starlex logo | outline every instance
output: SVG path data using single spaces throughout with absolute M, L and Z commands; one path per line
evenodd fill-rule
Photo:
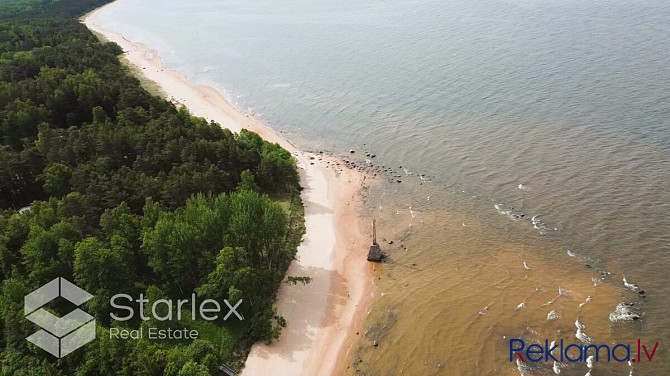
M 26 338 L 30 342 L 58 358 L 62 358 L 95 339 L 96 334 L 95 327 L 95 319 L 89 314 L 78 308 L 62 317 L 58 317 L 41 307 L 58 298 L 62 297 L 78 307 L 92 298 L 92 295 L 65 279 L 59 277 L 44 285 L 24 297 L 24 313 L 27 319 L 43 328 Z
M 96 319 L 78 307 L 94 297 L 90 294 L 64 278 L 56 278 L 24 297 L 24 314 L 27 319 L 42 328 L 25 339 L 58 358 L 62 358 L 90 342 L 96 338 Z M 128 321 L 135 317 L 135 309 L 130 305 L 119 304 L 118 300 L 126 300 L 130 303 L 134 302 L 138 304 L 139 316 L 143 322 L 152 319 L 159 321 L 172 321 L 175 317 L 172 312 L 176 311 L 176 320 L 186 319 L 212 321 L 217 320 L 221 316 L 224 322 L 234 315 L 241 321 L 245 318 L 237 309 L 243 303 L 241 298 L 233 305 L 227 299 L 223 300 L 229 311 L 223 316 L 221 304 L 214 299 L 207 299 L 197 304 L 195 292 L 190 299 L 177 299 L 176 309 L 172 299 L 158 299 L 151 304 L 141 293 L 137 299 L 127 294 L 116 294 L 109 301 L 113 308 L 125 311 L 129 314 L 120 316 L 114 312 L 110 312 L 111 319 L 116 322 Z M 148 327 L 148 339 L 198 339 L 198 330 L 185 327 L 180 329 L 168 328 Z M 77 308 L 62 317 L 58 317 L 43 307 L 58 298 L 62 298 L 74 304 Z M 144 338 L 144 327 L 132 330 L 120 327 L 109 327 L 110 339 L 133 339 Z M 190 315 L 183 316 L 183 306 L 190 307 Z M 151 307 L 148 316 L 145 312 L 145 305 Z

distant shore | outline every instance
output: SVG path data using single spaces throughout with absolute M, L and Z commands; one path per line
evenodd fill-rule
M 368 310 L 372 296 L 372 268 L 366 261 L 366 248 L 369 242 L 368 226 L 361 221 L 359 192 L 367 177 L 354 169 L 336 167 L 337 159 L 301 151 L 288 141 L 260 122 L 235 108 L 214 88 L 192 83 L 182 74 L 165 68 L 157 51 L 145 45 L 127 40 L 119 33 L 104 29 L 96 24 L 99 13 L 109 6 L 119 6 L 120 0 L 97 9 L 81 18 L 85 25 L 100 37 L 118 44 L 125 51 L 123 60 L 138 72 L 169 100 L 187 107 L 193 115 L 215 121 L 234 132 L 246 129 L 256 132 L 267 141 L 276 142 L 292 153 L 298 162 L 303 188 L 302 197 L 305 207 L 306 233 L 295 259 L 290 265 L 287 275 L 312 277 L 311 284 L 284 284 L 280 287 L 275 305 L 279 314 L 286 318 L 287 325 L 278 341 L 270 345 L 257 344 L 253 346 L 241 374 L 250 376 L 271 374 L 294 375 L 338 375 L 344 373 L 349 350 L 359 337 L 357 333 Z

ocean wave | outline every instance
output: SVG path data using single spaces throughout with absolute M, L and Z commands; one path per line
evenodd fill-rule
M 634 321 L 640 319 L 640 314 L 636 311 L 633 303 L 621 302 L 609 316 L 610 322 Z
M 561 316 L 554 310 L 553 310 L 547 314 L 547 320 L 556 320 L 561 318 Z
M 592 355 L 590 355 L 586 360 L 586 364 L 589 369 L 592 369 L 593 367 L 593 360 L 594 356 Z
M 592 279 L 594 286 L 597 286 L 601 284 L 605 279 L 611 275 L 611 273 L 607 271 L 600 270 L 598 273 L 600 273 L 596 276 L 592 277 Z
M 555 362 L 554 360 L 552 369 L 555 374 L 560 374 L 561 370 L 561 363 Z
M 585 330 L 585 325 L 581 324 L 578 319 L 575 321 L 575 325 L 577 329 L 577 330 L 575 335 L 577 339 L 586 344 L 590 344 L 594 341 L 585 333 L 584 328 Z
M 531 222 L 534 228 L 539 231 L 541 235 L 547 235 L 545 234 L 551 231 L 558 231 L 557 227 L 552 227 L 546 224 L 539 216 L 540 215 L 536 215 L 531 218 Z
M 590 257 L 579 254 L 570 250 L 566 250 L 568 256 L 576 259 L 584 263 L 587 268 L 593 268 L 594 261 Z M 599 286 L 607 277 L 611 276 L 611 272 L 601 269 L 597 269 L 598 275 L 591 277 L 594 286 Z
M 478 312 L 481 315 L 487 314 L 488 312 L 489 307 L 493 304 L 492 303 L 488 305 Z
M 642 295 L 644 294 L 644 290 L 641 289 L 637 284 L 629 283 L 628 282 L 625 276 L 624 275 L 623 280 L 624 286 L 630 290 L 634 292 Z
M 547 306 L 552 304 L 553 303 L 558 299 L 564 296 L 565 296 L 569 295 L 570 291 L 566 289 L 559 286 L 558 289 L 558 295 L 543 305 L 543 306 Z
M 494 207 L 500 215 L 506 216 L 507 217 L 513 220 L 520 220 L 525 219 L 526 215 L 522 213 L 516 213 L 514 208 L 513 207 L 509 209 L 504 208 L 502 204 L 498 204 L 496 203 L 495 202 Z

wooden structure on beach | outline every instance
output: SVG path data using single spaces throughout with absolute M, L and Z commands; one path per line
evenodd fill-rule
M 373 240 L 371 245 L 370 246 L 367 258 L 368 261 L 381 262 L 384 256 L 384 255 L 380 247 L 377 242 L 376 237 L 376 224 L 374 220 L 373 221 Z
M 224 364 L 222 364 L 219 368 L 225 375 L 232 376 L 237 376 L 237 374 L 234 369 Z

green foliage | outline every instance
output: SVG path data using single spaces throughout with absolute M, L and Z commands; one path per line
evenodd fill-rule
M 285 283 L 289 284 L 294 285 L 301 283 L 304 285 L 308 284 L 312 281 L 311 277 L 303 276 L 287 276 L 287 279 Z
M 193 361 L 188 361 L 181 369 L 176 376 L 210 376 L 210 374 L 206 367 Z
M 249 170 L 243 170 L 240 176 L 240 182 L 238 186 L 238 190 L 258 191 L 260 189 L 256 183 L 253 173 Z
M 44 176 L 44 190 L 46 194 L 59 198 L 70 192 L 70 182 L 72 175 L 72 170 L 67 166 L 61 163 L 54 163 L 45 169 Z
M 305 230 L 296 164 L 289 152 L 245 130 L 236 135 L 146 92 L 118 59 L 121 50 L 116 44 L 100 42 L 74 17 L 109 0 L 0 0 L 0 297 L 0 375 L 215 375 L 221 362 L 238 366 L 253 342 L 276 339 L 286 323 L 272 308 L 274 297 Z M 189 297 L 194 290 L 201 298 L 244 302 L 238 309 L 246 319 L 241 322 L 193 322 L 185 325 L 202 333 L 193 343 L 110 339 L 108 326 L 122 324 L 131 329 L 151 325 L 165 328 L 176 323 L 155 321 L 110 322 L 109 298 L 115 293 L 144 294 L 150 299 Z M 58 362 L 24 340 L 36 327 L 23 317 L 23 295 L 58 276 L 72 280 L 94 295 L 85 308 L 97 317 L 97 340 Z M 269 197 L 291 198 L 284 207 Z

